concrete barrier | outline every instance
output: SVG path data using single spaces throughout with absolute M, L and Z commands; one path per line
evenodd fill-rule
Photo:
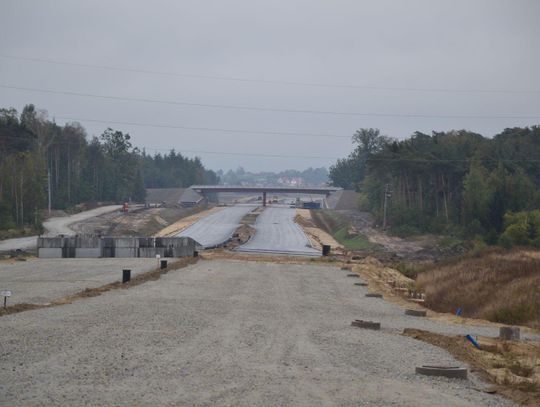
M 424 310 L 410 309 L 406 309 L 405 311 L 405 315 L 413 316 L 418 317 L 426 317 L 428 311 Z
M 115 257 L 118 258 L 133 258 L 138 257 L 138 250 L 137 248 L 127 247 L 121 247 L 119 248 L 115 248 Z
M 38 248 L 38 257 L 41 258 L 62 258 L 62 248 Z
M 101 257 L 110 258 L 135 258 L 139 257 L 148 258 L 154 258 L 157 254 L 161 257 L 192 257 L 197 249 L 197 242 L 188 237 L 159 238 L 147 237 L 110 237 L 88 236 L 75 236 L 71 237 L 59 236 L 60 237 L 42 238 L 38 238 L 38 253 L 39 257 L 54 258 L 97 258 Z
M 420 366 L 416 367 L 416 373 L 428 376 L 441 376 L 449 378 L 467 379 L 467 368 L 455 367 L 431 366 Z
M 101 258 L 102 256 L 102 249 L 98 247 L 99 248 L 75 248 L 75 257 L 78 258 Z
M 499 332 L 499 338 L 505 340 L 520 340 L 520 329 L 519 327 L 509 326 L 503 326 L 505 327 L 500 327 Z
M 380 322 L 370 321 L 360 320 L 356 320 L 351 323 L 352 326 L 360 327 L 360 328 L 376 330 L 380 330 L 381 325 Z

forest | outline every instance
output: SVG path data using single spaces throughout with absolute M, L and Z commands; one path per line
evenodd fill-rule
M 540 125 L 521 128 L 508 128 L 491 138 L 466 130 L 442 132 L 434 132 L 430 135 L 418 132 L 403 140 L 396 140 L 383 135 L 376 129 L 360 129 L 352 137 L 354 150 L 348 157 L 337 161 L 330 169 L 329 177 L 333 185 L 360 191 L 359 208 L 372 212 L 381 227 L 385 219 L 384 211 L 386 200 L 386 226 L 395 234 L 404 236 L 419 233 L 433 233 L 451 235 L 461 238 L 474 239 L 489 244 L 540 246 Z
M 127 201 L 144 202 L 146 187 L 185 187 L 195 184 L 213 184 L 220 181 L 215 173 L 205 168 L 199 158 L 187 158 L 173 150 L 166 154 L 157 154 L 152 156 L 132 145 L 129 134 L 108 128 L 98 137 L 89 138 L 84 127 L 75 122 L 61 126 L 48 119 L 47 114 L 30 104 L 24 107 L 20 115 L 14 108 L 0 109 L 0 230 L 20 228 L 24 226 L 41 227 L 43 209 L 48 206 L 48 197 L 50 184 L 51 206 L 55 209 L 66 209 L 82 203 L 113 202 L 117 203 Z

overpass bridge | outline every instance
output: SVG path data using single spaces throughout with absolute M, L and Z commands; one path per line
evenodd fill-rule
M 328 196 L 333 193 L 342 189 L 338 187 L 289 187 L 285 186 L 275 187 L 257 187 L 235 186 L 213 185 L 194 185 L 188 188 L 199 193 L 205 197 L 209 194 L 229 192 L 246 193 L 253 193 L 262 194 L 263 206 L 266 206 L 267 198 L 267 193 L 299 193 Z

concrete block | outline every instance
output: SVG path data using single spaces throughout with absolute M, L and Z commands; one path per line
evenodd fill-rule
M 432 366 L 425 366 L 419 366 L 415 369 L 417 374 L 429 376 L 441 376 L 451 378 L 463 379 L 467 379 L 467 368 L 456 367 Z
M 151 248 L 155 247 L 155 239 L 151 237 L 140 237 L 136 239 L 138 240 L 138 246 L 141 248 Z
M 113 247 L 104 247 L 101 249 L 102 255 L 102 257 L 107 258 L 111 258 L 115 257 L 115 248 Z
M 81 248 L 89 248 L 87 249 L 93 248 L 93 249 L 102 247 L 101 246 L 101 239 L 98 237 L 88 236 L 84 236 L 82 237 L 78 237 L 76 242 L 76 246 L 74 247 Z
M 46 238 L 44 237 L 40 238 L 38 238 L 38 248 L 59 248 L 63 247 L 63 238 L 57 237 L 52 237 L 54 238 L 48 237 Z
M 499 334 L 499 338 L 505 340 L 520 340 L 520 327 L 506 326 L 504 327 L 500 327 Z
M 405 311 L 405 315 L 420 317 L 424 317 L 427 315 L 427 311 L 425 310 L 410 309 L 406 309 Z
M 126 237 L 117 237 L 119 238 L 114 238 L 114 247 L 117 248 L 138 248 L 139 246 L 139 242 L 138 238 Z
M 139 247 L 138 251 L 139 255 L 138 257 L 143 258 L 155 258 L 157 253 L 155 247 Z
M 75 250 L 76 250 L 75 246 L 65 246 L 61 248 L 62 252 L 62 257 L 65 258 L 75 258 Z
M 360 320 L 356 320 L 351 323 L 352 326 L 354 326 L 362 328 L 376 330 L 380 330 L 381 325 L 380 322 L 370 321 Z
M 107 248 L 112 248 L 116 247 L 114 245 L 115 241 L 114 238 L 110 237 L 104 237 L 102 238 L 101 239 L 101 243 L 102 247 Z
M 38 251 L 38 257 L 41 258 L 62 258 L 62 248 L 39 248 Z
M 119 247 L 115 248 L 115 256 L 113 257 L 120 258 L 134 258 L 138 257 L 138 248 L 126 248 L 122 247 L 118 248 Z
M 101 258 L 102 256 L 102 252 L 100 248 L 99 247 L 97 248 L 76 248 L 75 251 L 75 257 L 78 258 Z
M 155 249 L 155 253 L 154 257 L 159 254 L 161 258 L 165 257 L 166 251 L 166 249 L 161 247 L 157 247 L 153 249 Z

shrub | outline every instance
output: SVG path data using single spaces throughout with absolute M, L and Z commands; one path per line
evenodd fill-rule
M 398 236 L 403 238 L 404 237 L 412 236 L 420 234 L 420 230 L 417 228 L 413 226 L 409 225 L 402 225 L 391 229 L 392 233 Z
M 529 234 L 528 227 L 526 223 L 516 223 L 508 226 L 501 237 L 505 236 L 504 237 L 510 241 L 512 245 L 527 245 L 529 242 Z

